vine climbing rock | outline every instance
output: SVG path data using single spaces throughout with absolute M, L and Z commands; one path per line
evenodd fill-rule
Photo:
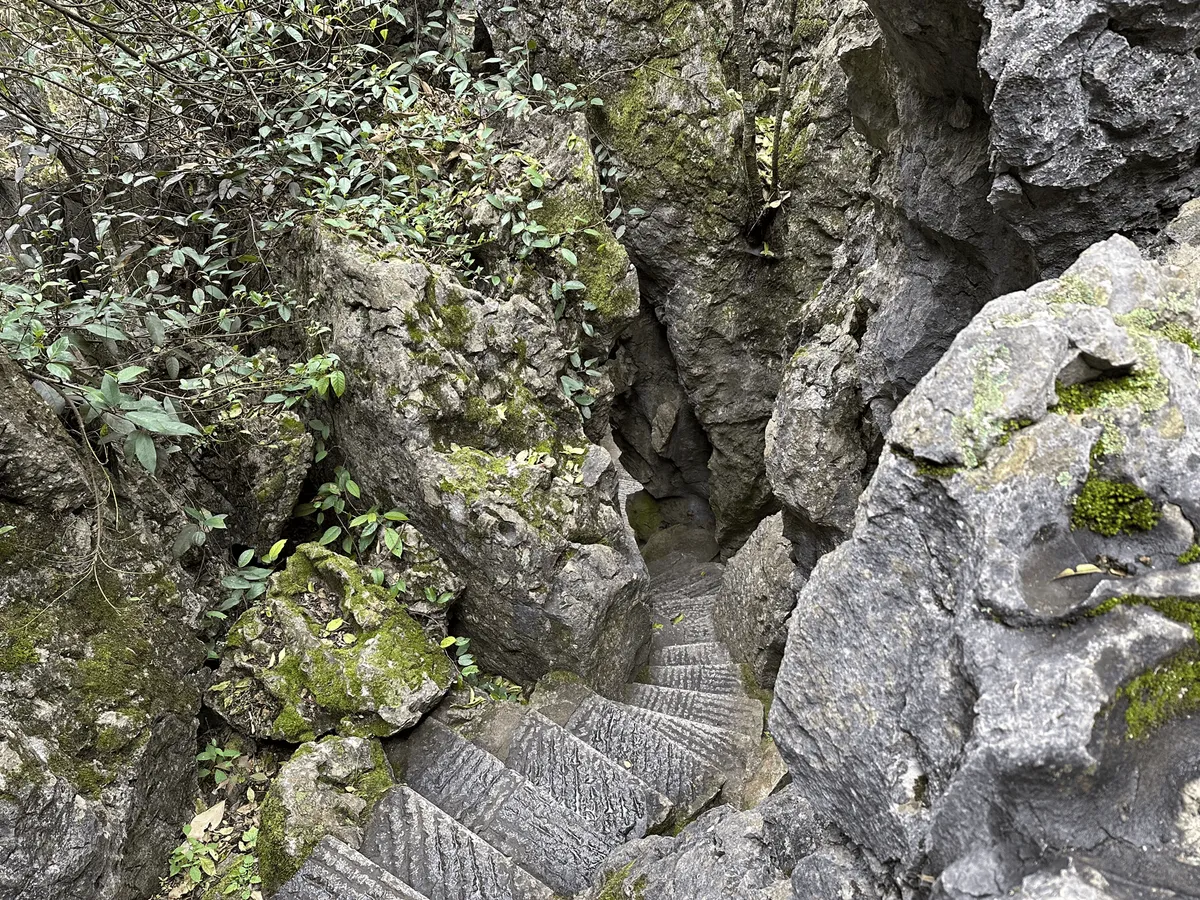
M 178 825 L 191 814 L 196 782 L 196 725 L 204 647 L 186 628 L 190 617 L 165 550 L 149 532 L 95 510 L 94 479 L 102 479 L 40 398 L 21 376 L 11 377 L 4 353 L 0 357 L 0 566 L 0 896 L 14 900 L 113 900 L 149 896 L 157 889 L 161 863 L 178 842 Z M 102 543 L 96 544 L 98 515 L 104 526 Z
M 1196 569 L 1200 498 L 1195 461 L 1200 458 L 1200 274 L 1186 245 L 1161 262 L 1146 260 L 1131 241 L 1118 236 L 1091 247 L 1060 277 L 990 302 L 896 411 L 886 445 L 847 541 L 822 559 L 797 597 L 770 721 L 799 793 L 897 884 L 936 876 L 936 895 L 959 900 L 1005 896 L 1025 884 L 1023 896 L 1076 896 L 1046 892 L 1049 884 L 1112 882 L 1191 894 L 1200 881 L 1195 754 L 1200 729 L 1200 569 Z M 798 897 L 819 895 L 820 869 L 800 864 L 793 881 Z
M 387 791 L 370 814 L 360 846 L 328 836 L 277 895 L 290 900 L 324 900 L 361 896 L 549 900 L 620 880 L 627 862 L 609 856 L 649 832 L 682 824 L 715 800 L 754 803 L 759 796 L 748 794 L 763 728 L 763 705 L 748 696 L 726 646 L 717 640 L 711 612 L 721 575 L 721 566 L 679 556 L 649 586 L 655 627 L 649 662 L 640 680 L 598 693 L 576 676 L 555 672 L 540 681 L 528 705 L 496 704 L 477 716 L 444 706 L 406 737 L 384 742 L 399 785 Z M 763 852 L 754 856 L 765 884 L 787 885 L 781 871 Z

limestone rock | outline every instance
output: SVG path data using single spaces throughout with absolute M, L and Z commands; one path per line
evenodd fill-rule
M 618 6 L 591 0 L 566 8 L 554 3 L 484 4 L 484 15 L 496 46 L 537 46 L 542 69 L 560 80 L 587 84 L 605 103 L 593 111 L 593 125 L 617 168 L 628 175 L 619 188 L 625 205 L 643 208 L 648 215 L 631 219 L 623 239 L 641 275 L 643 296 L 662 325 L 673 364 L 649 360 L 653 326 L 631 341 L 630 358 L 644 374 L 625 399 L 628 412 L 617 417 L 617 443 L 645 461 L 655 478 L 646 480 L 655 496 L 664 499 L 667 480 L 698 486 L 690 465 L 678 465 L 680 447 L 701 447 L 693 423 L 698 421 L 711 448 L 706 496 L 715 512 L 719 543 L 731 552 L 774 507 L 763 466 L 764 433 L 785 363 L 797 339 L 815 324 L 808 303 L 825 277 L 848 224 L 847 210 L 865 201 L 872 151 L 852 126 L 839 52 L 860 42 L 860 31 L 871 27 L 866 5 L 856 4 L 833 24 L 816 14 L 807 16 L 798 43 L 781 135 L 780 189 L 788 200 L 760 216 L 762 185 L 748 185 L 741 154 L 741 105 L 727 67 L 727 13 L 699 3 L 657 3 Z M 777 68 L 750 88 L 764 118 L 774 122 L 775 104 L 769 90 L 779 77 Z M 777 54 L 785 40 L 776 31 L 770 43 Z M 688 404 L 679 404 L 674 372 Z
M 414 525 L 464 583 L 454 609 L 483 669 L 530 682 L 553 667 L 566 666 L 591 678 L 618 682 L 633 663 L 634 649 L 649 625 L 636 597 L 645 571 L 618 505 L 618 473 L 608 453 L 588 439 L 579 406 L 562 393 L 580 323 L 556 319 L 547 281 L 535 274 L 505 297 L 481 293 L 458 283 L 448 272 L 414 262 L 373 260 L 344 245 L 325 245 L 308 254 L 307 289 L 323 297 L 333 345 L 351 371 L 361 372 L 334 411 L 334 425 L 348 465 L 365 491 L 407 511 Z M 604 380 L 584 377 L 595 408 L 607 402 Z M 610 332 L 627 313 L 619 305 L 604 313 Z
M 395 783 L 380 742 L 374 739 L 331 737 L 317 742 L 302 744 L 281 768 L 263 801 L 258 849 L 263 888 L 268 894 L 287 881 L 299 870 L 322 839 L 331 837 L 353 849 L 360 848 L 367 819 L 378 800 Z
M 611 897 L 634 897 L 646 900 L 789 900 L 792 896 L 787 874 L 795 863 L 796 845 L 788 845 L 785 835 L 801 830 L 806 810 L 804 802 L 791 793 L 770 798 L 758 809 L 739 812 L 725 805 L 708 812 L 673 837 L 653 836 L 616 848 L 606 861 L 593 891 L 582 896 L 587 900 L 607 900 Z
M 938 876 L 937 896 L 959 899 L 1004 895 L 1034 874 L 1032 861 L 1049 853 L 1075 858 L 1110 880 L 1187 892 L 1200 875 L 1194 859 L 1179 852 L 1190 826 L 1192 764 L 1183 749 L 1200 730 L 1194 682 L 1200 577 L 1185 565 L 1200 517 L 1194 461 L 1200 451 L 1200 389 L 1194 357 L 1200 312 L 1193 283 L 1177 267 L 1146 261 L 1131 242 L 1117 236 L 1090 249 L 1059 279 L 995 300 L 958 336 L 948 352 L 896 411 L 880 464 L 860 504 L 851 537 L 821 560 L 798 594 L 770 725 L 799 790 L 854 843 L 890 868 L 893 884 L 920 875 Z
M 80 507 L 93 496 L 90 476 L 79 453 L 75 451 L 51 409 L 28 384 L 18 366 L 5 354 L 0 354 L 0 500 L 39 506 L 59 511 Z
M 794 567 L 791 557 L 791 543 L 784 537 L 782 514 L 777 514 L 762 522 L 751 537 L 726 566 L 714 615 L 718 636 L 731 650 L 735 662 L 745 664 L 760 687 L 768 688 L 773 686 L 786 639 L 786 620 L 791 611 L 795 596 L 790 588 Z
M 195 680 L 204 658 L 203 646 L 188 633 L 183 600 L 164 553 L 152 536 L 93 509 L 92 473 L 51 411 L 18 374 L 7 382 L 0 405 L 16 414 L 0 425 L 0 522 L 7 528 L 0 536 L 0 895 L 17 900 L 130 900 L 152 894 L 190 809 L 195 790 L 196 715 L 201 694 Z M 0 353 L 0 370 L 8 378 L 8 367 Z M 97 548 L 97 520 L 105 530 Z
M 301 743 L 334 731 L 344 735 L 389 735 L 416 724 L 424 711 L 433 707 L 448 689 L 453 676 L 450 660 L 411 618 L 400 601 L 369 581 L 354 562 L 314 543 L 299 546 L 283 571 L 274 576 L 264 600 L 244 613 L 229 632 L 217 680 L 208 693 L 210 705 L 231 723 L 257 737 Z

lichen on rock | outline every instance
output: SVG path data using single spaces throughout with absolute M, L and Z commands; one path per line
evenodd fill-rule
M 330 736 L 316 742 L 302 744 L 281 768 L 263 800 L 257 849 L 263 889 L 268 895 L 289 879 L 302 865 L 317 843 L 325 836 L 332 836 L 354 848 L 360 845 L 368 816 L 384 792 L 395 783 L 391 770 L 378 739 Z
M 301 545 L 275 577 L 262 601 L 242 615 L 229 632 L 217 682 L 209 691 L 210 704 L 227 720 L 255 736 L 298 743 L 335 731 L 343 735 L 389 735 L 412 725 L 441 698 L 451 683 L 453 668 L 447 656 L 407 613 L 400 601 L 369 580 L 353 561 L 315 544 Z

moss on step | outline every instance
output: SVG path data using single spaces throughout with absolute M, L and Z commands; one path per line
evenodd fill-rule
M 647 881 L 646 876 L 641 876 L 632 884 L 628 883 L 635 863 L 631 862 L 621 868 L 611 871 L 606 876 L 598 894 L 595 900 L 644 900 Z
M 1177 558 L 1178 565 L 1188 565 L 1200 562 L 1200 543 L 1194 543 L 1186 551 Z

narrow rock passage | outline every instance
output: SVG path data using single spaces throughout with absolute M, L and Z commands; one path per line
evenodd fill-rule
M 660 562 L 647 590 L 654 621 L 648 661 L 636 681 L 604 697 L 569 673 L 554 673 L 538 683 L 527 706 L 501 704 L 470 725 L 456 727 L 431 716 L 391 756 L 400 784 L 383 797 L 374 811 L 361 849 L 327 836 L 298 873 L 275 894 L 281 900 L 544 900 L 585 890 L 601 871 L 608 853 L 621 844 L 687 821 L 716 798 L 737 803 L 763 735 L 763 704 L 749 697 L 727 647 L 717 639 L 711 610 L 721 583 L 722 566 L 677 553 Z

